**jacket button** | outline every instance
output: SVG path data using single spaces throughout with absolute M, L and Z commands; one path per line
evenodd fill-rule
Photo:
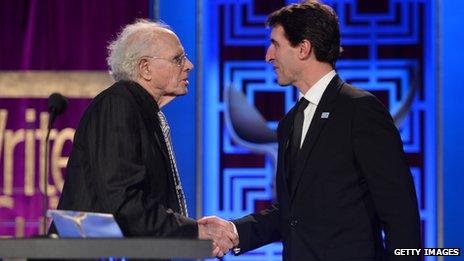
M 292 227 L 296 227 L 296 226 L 298 222 L 297 220 L 291 220 L 290 225 Z

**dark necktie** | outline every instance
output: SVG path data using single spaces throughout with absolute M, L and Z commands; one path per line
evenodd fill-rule
M 296 111 L 293 125 L 292 140 L 291 154 L 293 159 L 293 162 L 296 162 L 296 158 L 300 149 L 300 147 L 302 136 L 302 131 L 304 120 L 304 111 L 309 104 L 309 101 L 304 98 L 301 98 L 298 102 L 296 106 Z
M 291 191 L 292 185 L 292 176 L 294 175 L 297 168 L 298 160 L 298 154 L 299 154 L 302 135 L 302 131 L 304 120 L 304 111 L 309 103 L 305 98 L 301 98 L 296 105 L 296 111 L 293 124 L 291 144 L 290 151 L 290 158 L 288 162 L 289 164 L 289 172 L 287 175 L 287 180 L 289 191 Z

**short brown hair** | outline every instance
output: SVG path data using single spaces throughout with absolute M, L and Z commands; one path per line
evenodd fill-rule
M 286 36 L 292 46 L 295 46 L 306 39 L 311 43 L 314 49 L 316 58 L 318 61 L 330 63 L 333 67 L 340 54 L 340 35 L 338 18 L 332 7 L 313 1 L 309 1 L 299 4 L 292 4 L 284 7 L 270 14 L 266 22 L 268 26 L 274 27 L 280 24 L 283 28 Z

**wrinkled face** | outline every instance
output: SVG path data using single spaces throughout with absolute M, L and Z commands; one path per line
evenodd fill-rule
M 185 51 L 178 38 L 173 32 L 165 30 L 167 31 L 161 33 L 157 43 L 157 51 L 155 56 L 151 57 L 150 62 L 152 78 L 153 79 L 152 84 L 154 88 L 161 90 L 161 94 L 164 96 L 176 96 L 185 95 L 188 91 L 187 87 L 189 83 L 188 78 L 189 72 L 193 69 L 193 65 L 190 60 L 186 56 Z
M 297 77 L 298 69 L 297 71 L 298 53 L 298 47 L 292 47 L 289 42 L 285 36 L 284 30 L 281 25 L 277 25 L 272 29 L 271 36 L 271 41 L 270 45 L 267 50 L 266 57 L 266 61 L 272 64 L 277 75 L 278 85 L 290 85 L 299 79 Z

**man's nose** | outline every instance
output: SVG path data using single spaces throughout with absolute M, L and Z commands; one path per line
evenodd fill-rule
M 191 60 L 187 58 L 185 68 L 186 71 L 191 71 L 194 67 L 193 63 L 190 61 Z
M 266 54 L 265 58 L 266 62 L 272 62 L 274 59 L 274 52 L 272 46 L 269 46 L 266 52 Z

